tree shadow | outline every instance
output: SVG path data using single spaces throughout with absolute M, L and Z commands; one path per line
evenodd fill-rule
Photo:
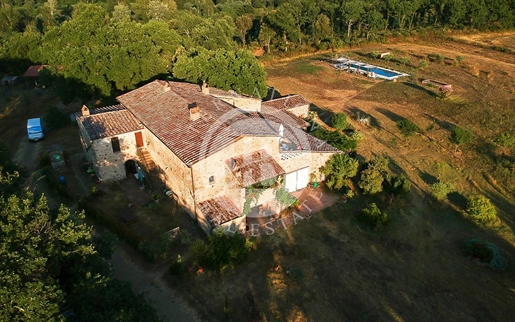
M 467 202 L 467 198 L 460 193 L 455 191 L 450 193 L 447 196 L 449 202 L 455 206 L 460 209 L 466 209 Z
M 405 118 L 387 109 L 383 108 L 376 108 L 376 110 L 388 118 L 395 123 L 402 120 L 405 120 Z
M 403 82 L 403 84 L 414 89 L 421 91 L 427 94 L 432 97 L 438 98 L 439 96 L 438 94 L 422 86 L 409 82 Z M 419 80 L 421 80 L 420 78 Z
M 268 88 L 267 94 L 263 100 L 264 101 L 266 101 L 274 99 L 279 98 L 282 96 L 281 94 L 275 87 L 271 86 Z
M 310 108 L 309 106 L 310 111 L 313 111 L 317 113 L 319 117 L 324 123 L 329 124 L 331 120 L 335 113 L 331 110 L 327 108 L 322 108 L 312 103 L 310 103 Z
M 380 129 L 382 129 L 382 127 L 380 123 L 376 118 L 357 107 L 354 106 L 347 109 L 351 112 L 351 118 L 355 120 L 359 118 L 368 117 L 370 120 L 370 126 Z
M 450 131 L 452 131 L 455 126 L 455 125 L 451 123 L 441 119 L 439 119 L 433 116 L 426 113 L 425 114 L 426 118 L 430 120 L 441 128 Z
M 434 176 L 425 171 L 419 171 L 419 176 L 426 184 L 431 185 L 439 181 L 438 180 L 435 176 Z

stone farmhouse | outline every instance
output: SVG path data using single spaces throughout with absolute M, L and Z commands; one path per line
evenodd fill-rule
M 84 152 L 100 180 L 119 180 L 138 172 L 138 168 L 156 173 L 174 197 L 208 234 L 215 228 L 220 227 L 244 232 L 246 228 L 246 217 L 257 214 L 277 214 L 282 206 L 275 200 L 275 190 L 282 186 L 289 193 L 306 187 L 311 179 L 321 180 L 319 169 L 333 154 L 342 152 L 305 132 L 309 124 L 302 119 L 308 116 L 309 102 L 300 95 L 291 95 L 267 101 L 240 95 L 231 91 L 224 91 L 204 85 L 157 80 L 116 98 L 119 104 L 91 110 L 84 106 L 76 116 Z M 261 188 L 260 193 L 251 203 L 252 209 L 244 213 L 249 187 Z

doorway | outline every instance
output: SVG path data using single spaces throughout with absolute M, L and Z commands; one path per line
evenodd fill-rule
M 125 162 L 125 166 L 126 176 L 128 177 L 137 173 L 137 164 L 135 160 L 129 160 Z
M 137 148 L 143 147 L 143 141 L 142 132 L 136 132 L 135 134 L 136 144 Z

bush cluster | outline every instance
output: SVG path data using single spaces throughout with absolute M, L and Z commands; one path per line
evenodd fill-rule
M 310 133 L 312 135 L 321 140 L 325 141 L 335 147 L 343 151 L 354 151 L 357 149 L 358 141 L 350 138 L 345 134 L 341 133 L 337 131 L 328 131 L 321 127 L 319 127 Z
M 333 127 L 339 130 L 344 130 L 348 127 L 348 123 L 346 114 L 342 113 L 337 113 L 332 117 L 331 122 Z
M 360 214 L 357 217 L 358 221 L 362 222 L 368 226 L 372 229 L 376 229 L 383 225 L 387 224 L 388 218 L 387 214 L 383 212 L 379 209 L 375 203 L 371 203 L 369 206 L 361 210 Z
M 198 264 L 203 267 L 213 270 L 220 270 L 245 262 L 251 249 L 254 247 L 254 243 L 249 239 L 239 234 L 227 234 L 222 231 L 216 231 L 205 241 L 201 240 L 197 240 L 190 245 L 190 250 Z
M 485 241 L 474 239 L 472 239 L 465 242 L 465 253 L 469 256 L 471 256 L 487 264 L 490 269 L 497 271 L 505 271 L 508 267 L 508 262 L 495 244 Z
M 497 212 L 495 208 L 489 199 L 481 195 L 468 198 L 466 212 L 476 221 L 484 223 L 488 223 L 494 221 L 495 221 Z

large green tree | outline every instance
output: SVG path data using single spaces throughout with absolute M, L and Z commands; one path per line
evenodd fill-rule
M 266 79 L 266 73 L 255 57 L 247 50 L 229 51 L 222 49 L 211 51 L 202 49 L 186 52 L 179 56 L 173 68 L 173 74 L 175 78 L 197 83 L 205 81 L 211 86 L 225 90 L 234 90 L 239 93 L 252 95 L 260 97 L 265 97 L 267 92 Z

